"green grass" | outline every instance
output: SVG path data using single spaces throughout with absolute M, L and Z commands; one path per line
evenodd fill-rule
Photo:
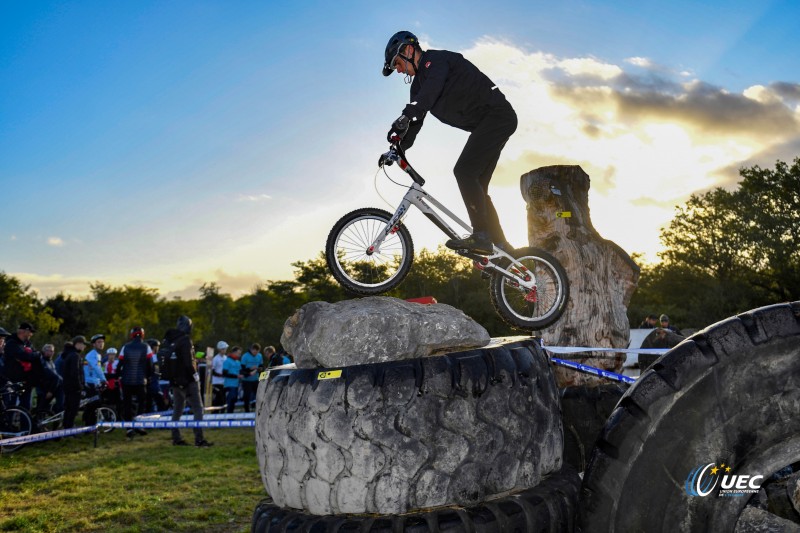
M 91 434 L 61 440 L 30 444 L 11 454 L 0 455 L 0 531 L 50 532 L 73 531 L 133 532 L 186 531 L 235 532 L 249 531 L 250 520 L 257 504 L 266 494 L 260 475 L 253 428 L 204 430 L 206 438 L 216 444 L 212 448 L 174 447 L 168 430 L 157 430 L 129 441 L 121 430 L 99 435 L 97 449 Z M 183 436 L 191 443 L 193 438 L 191 430 L 182 430 Z

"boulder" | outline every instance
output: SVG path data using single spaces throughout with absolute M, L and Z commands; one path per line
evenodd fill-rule
M 312 301 L 299 309 L 285 323 L 280 343 L 292 355 L 298 368 L 329 368 L 416 358 L 485 346 L 491 340 L 487 330 L 457 308 L 444 304 L 423 305 L 389 297 L 369 297 L 332 303 Z

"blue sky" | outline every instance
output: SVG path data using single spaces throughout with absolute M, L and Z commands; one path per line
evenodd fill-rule
M 691 192 L 734 183 L 738 167 L 800 157 L 800 3 L 787 1 L 763 2 L 476 2 L 447 3 L 166 1 L 72 2 L 0 1 L 0 185 L 5 192 L 0 225 L 0 270 L 19 277 L 46 296 L 61 291 L 86 295 L 91 282 L 143 284 L 170 296 L 194 297 L 201 283 L 213 280 L 233 294 L 246 292 L 262 281 L 292 278 L 292 262 L 317 256 L 335 219 L 350 210 L 369 205 L 387 208 L 374 188 L 375 162 L 385 147 L 385 131 L 408 99 L 408 88 L 399 76 L 381 77 L 383 48 L 389 36 L 401 28 L 416 32 L 427 47 L 459 51 L 485 71 L 503 89 L 520 116 L 520 126 L 503 155 L 490 191 L 500 202 L 504 227 L 516 245 L 525 244 L 525 208 L 517 189 L 521 173 L 552 163 L 580 164 L 592 177 L 591 209 L 597 230 L 630 252 L 644 252 L 655 261 L 659 229 Z M 451 170 L 467 135 L 429 118 L 410 157 L 428 181 L 432 193 L 460 213 L 464 213 Z M 412 215 L 408 222 L 418 247 L 434 247 L 444 239 L 428 222 Z M 380 195 L 394 202 L 403 192 L 379 179 Z

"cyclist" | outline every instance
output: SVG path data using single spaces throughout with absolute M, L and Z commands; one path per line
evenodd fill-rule
M 401 147 L 406 150 L 411 147 L 427 113 L 431 113 L 443 123 L 470 132 L 467 142 L 454 168 L 454 173 L 473 228 L 473 234 L 463 239 L 449 239 L 445 245 L 452 249 L 467 249 L 476 253 L 487 254 L 492 252 L 492 243 L 506 250 L 511 250 L 500 225 L 496 210 L 488 194 L 488 186 L 502 150 L 517 125 L 516 113 L 501 91 L 486 75 L 460 54 L 444 50 L 431 50 L 423 51 L 416 36 L 409 31 L 400 31 L 391 37 L 385 49 L 383 75 L 388 76 L 394 71 L 406 75 L 406 82 L 410 84 L 410 102 L 392 125 L 387 138 L 397 135 L 402 136 Z

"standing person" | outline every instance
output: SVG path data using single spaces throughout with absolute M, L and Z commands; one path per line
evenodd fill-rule
M 60 377 L 60 373 L 57 371 L 55 363 L 55 348 L 53 344 L 45 344 L 42 348 L 42 366 Z M 54 412 L 58 413 L 64 410 L 64 404 L 63 381 L 59 380 L 58 384 L 54 393 L 54 398 L 55 402 L 53 408 Z M 49 410 L 49 406 L 50 402 L 46 399 L 46 391 L 40 385 L 37 389 L 37 406 L 40 410 L 45 411 Z
M 104 396 L 105 402 L 113 406 L 115 412 L 121 415 L 122 411 L 121 406 L 121 399 L 120 388 L 117 371 L 118 370 L 117 349 L 112 347 L 107 350 L 106 354 L 107 360 L 104 364 L 104 372 L 107 384 L 107 388 L 104 392 Z
M 269 353 L 268 363 L 268 367 L 270 368 L 287 364 L 291 362 L 289 358 L 285 354 L 284 349 L 277 352 L 273 346 L 268 346 L 265 350 L 265 354 Z
M 178 318 L 176 328 L 168 330 L 165 335 L 164 344 L 172 344 L 172 353 L 174 353 L 174 360 L 161 362 L 165 365 L 169 364 L 171 369 L 169 373 L 173 395 L 173 408 L 172 421 L 180 420 L 187 402 L 190 406 L 195 421 L 203 421 L 203 407 L 199 385 L 199 376 L 197 372 L 193 344 L 191 339 L 192 321 L 188 316 L 183 315 Z M 194 432 L 194 444 L 198 447 L 209 447 L 214 445 L 204 438 L 202 428 L 195 427 Z M 185 446 L 189 444 L 182 438 L 179 428 L 172 428 L 172 445 Z
M 666 314 L 662 314 L 659 318 L 660 326 L 662 328 L 679 334 L 679 330 L 675 327 L 670 324 L 670 319 Z
M 241 358 L 241 367 L 244 408 L 244 412 L 250 412 L 251 402 L 255 402 L 256 393 L 259 381 L 259 374 L 264 368 L 263 360 L 260 352 L 261 346 L 257 343 L 253 343 L 248 351 Z
M 201 398 L 205 399 L 206 384 L 207 374 L 207 361 L 205 352 L 199 351 L 195 352 L 195 357 L 197 365 L 197 370 L 199 378 L 200 394 Z
M 101 404 L 100 396 L 107 387 L 107 382 L 102 367 L 102 353 L 105 343 L 105 336 L 101 334 L 97 334 L 91 337 L 91 343 L 92 349 L 86 354 L 83 365 L 84 377 L 84 385 L 87 398 L 98 396 L 97 401 L 91 402 L 84 407 L 83 419 L 85 426 L 96 425 L 96 410 Z
M 217 351 L 212 360 L 212 406 L 224 406 L 226 402 L 225 397 L 223 369 L 224 363 L 227 357 L 226 353 L 229 347 L 227 343 L 222 340 L 218 342 L 216 347 Z
M 161 365 L 164 363 L 158 359 L 158 353 L 161 343 L 156 338 L 151 338 L 146 341 L 153 353 L 153 376 L 148 380 L 147 391 L 147 401 L 145 409 L 147 413 L 155 411 L 162 412 L 167 409 L 167 403 L 165 400 L 161 385 Z
M 232 347 L 223 365 L 224 387 L 226 395 L 227 413 L 233 413 L 238 396 L 239 387 L 240 381 L 243 376 L 241 371 L 242 367 L 240 359 L 241 355 L 241 348 L 237 347 Z
M 60 356 L 63 375 L 64 405 L 64 412 L 63 425 L 64 429 L 69 429 L 73 427 L 79 408 L 84 386 L 84 375 L 81 353 L 85 348 L 87 343 L 84 336 L 76 336 L 69 342 L 64 345 L 64 350 Z
M 4 362 L 4 372 L 10 381 L 26 383 L 29 392 L 20 399 L 21 405 L 27 409 L 31 407 L 30 402 L 31 398 L 30 391 L 35 387 L 41 387 L 45 395 L 43 404 L 49 404 L 60 384 L 61 378 L 54 372 L 42 365 L 41 353 L 33 351 L 31 339 L 36 330 L 30 322 L 22 322 L 19 326 L 15 335 L 9 335 L 6 339 L 3 356 Z
M 117 367 L 123 395 L 123 420 L 129 422 L 133 420 L 132 400 L 136 396 L 137 408 L 137 415 L 143 415 L 146 403 L 146 389 L 147 379 L 153 375 L 152 356 L 152 350 L 143 340 L 145 332 L 142 327 L 136 326 L 130 330 L 130 341 L 124 345 L 120 351 Z M 143 428 L 127 429 L 126 435 L 132 439 L 135 433 L 141 435 L 148 434 Z
M 501 227 L 496 210 L 488 194 L 488 186 L 504 146 L 517 127 L 517 117 L 514 110 L 498 87 L 482 72 L 460 54 L 444 50 L 431 50 L 423 51 L 416 36 L 409 31 L 400 31 L 391 37 L 385 49 L 383 75 L 388 76 L 394 71 L 406 75 L 407 81 L 413 78 L 410 89 L 410 102 L 393 124 L 388 136 L 389 140 L 396 135 L 402 137 L 401 148 L 410 149 L 428 111 L 442 122 L 471 133 L 453 170 L 473 228 L 473 234 L 465 239 L 449 239 L 445 245 L 452 249 L 467 249 L 480 254 L 492 253 L 492 243 L 503 249 L 511 250 Z

